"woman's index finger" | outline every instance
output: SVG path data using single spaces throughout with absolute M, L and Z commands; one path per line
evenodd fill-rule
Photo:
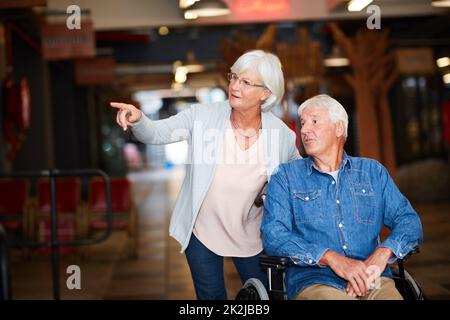
M 131 106 L 131 105 L 123 103 L 114 102 L 110 102 L 110 106 L 116 108 L 121 109 L 125 109 L 129 110 Z

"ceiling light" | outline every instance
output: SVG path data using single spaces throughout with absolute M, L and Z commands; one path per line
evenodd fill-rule
M 177 91 L 181 91 L 184 87 L 185 86 L 181 83 L 173 82 L 171 88 L 172 90 Z
M 360 11 L 363 9 L 373 1 L 374 0 L 351 0 L 348 4 L 347 8 L 349 12 L 350 11 Z
M 436 63 L 439 68 L 443 68 L 449 66 L 450 64 L 450 58 L 448 57 L 442 57 L 438 59 L 437 58 Z
M 203 65 L 199 64 L 187 64 L 189 65 L 184 65 L 183 68 L 185 68 L 187 74 L 188 73 L 196 73 L 203 72 L 205 68 Z
M 163 35 L 163 36 L 168 34 L 169 32 L 169 30 L 167 26 L 161 26 L 158 30 L 159 35 Z
M 449 83 L 450 85 L 450 73 L 445 74 L 443 75 L 443 79 L 444 83 L 448 85 Z
M 324 65 L 327 67 L 342 67 L 347 66 L 351 63 L 350 62 L 348 58 L 328 58 L 324 60 Z
M 178 83 L 185 83 L 187 79 L 187 72 L 186 74 L 185 70 L 181 69 L 183 67 L 179 67 L 181 68 L 178 68 L 175 74 L 175 82 Z
M 185 9 L 193 4 L 198 1 L 201 1 L 199 0 L 180 0 L 179 2 L 179 6 L 181 9 Z
M 432 6 L 437 7 L 450 7 L 450 0 L 433 0 L 432 2 Z
M 327 67 L 342 67 L 349 66 L 350 64 L 350 60 L 342 54 L 342 53 L 339 46 L 335 45 L 332 48 L 332 52 L 328 57 L 324 59 L 324 65 Z
M 186 11 L 185 13 L 184 11 L 184 18 L 188 20 L 197 19 L 198 17 L 197 15 L 191 12 Z
M 210 17 L 226 15 L 231 13 L 231 11 L 225 3 L 221 0 L 203 0 L 196 2 L 185 10 L 185 19 L 187 14 L 189 16 L 202 17 Z

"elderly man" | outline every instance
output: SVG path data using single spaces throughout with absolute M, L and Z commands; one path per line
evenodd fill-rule
M 327 95 L 319 95 L 304 102 L 299 108 L 301 127 L 301 138 L 308 157 L 282 164 L 269 183 L 261 229 L 266 253 L 270 255 L 290 257 L 296 266 L 288 270 L 287 279 L 288 299 L 403 299 L 396 288 L 387 264 L 405 256 L 422 242 L 422 227 L 418 215 L 409 202 L 400 192 L 384 167 L 377 161 L 365 158 L 347 156 L 343 148 L 347 137 L 348 116 L 342 104 Z M 392 231 L 382 243 L 379 236 L 383 223 Z

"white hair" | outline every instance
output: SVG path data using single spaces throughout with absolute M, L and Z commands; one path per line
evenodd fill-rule
M 279 59 L 276 55 L 260 50 L 254 50 L 245 53 L 239 57 L 230 69 L 233 72 L 238 74 L 249 70 L 257 73 L 266 87 L 271 91 L 271 95 L 264 101 L 261 107 L 263 112 L 269 111 L 272 107 L 280 102 L 284 94 L 284 78 L 281 63 Z
M 339 121 L 343 121 L 344 125 L 344 137 L 347 138 L 348 134 L 348 115 L 346 111 L 342 105 L 338 101 L 331 97 L 325 94 L 321 94 L 313 97 L 305 101 L 300 105 L 298 109 L 298 114 L 300 118 L 304 109 L 312 107 L 318 107 L 326 109 L 328 113 L 330 119 L 334 124 Z

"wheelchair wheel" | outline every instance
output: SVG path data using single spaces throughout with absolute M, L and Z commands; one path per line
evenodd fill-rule
M 269 297 L 266 289 L 262 282 L 260 280 L 255 278 L 251 278 L 246 281 L 243 287 L 238 293 L 235 299 L 236 300 L 269 300 Z
M 407 296 L 408 294 L 407 299 L 410 300 L 425 300 L 425 297 L 422 289 L 414 278 L 405 270 L 405 279 L 408 285 L 407 288 Z
M 405 270 L 405 279 L 403 279 L 398 275 L 398 271 L 394 269 L 393 272 L 393 279 L 395 282 L 396 287 L 401 294 L 404 300 L 427 300 L 422 289 L 415 279 Z

